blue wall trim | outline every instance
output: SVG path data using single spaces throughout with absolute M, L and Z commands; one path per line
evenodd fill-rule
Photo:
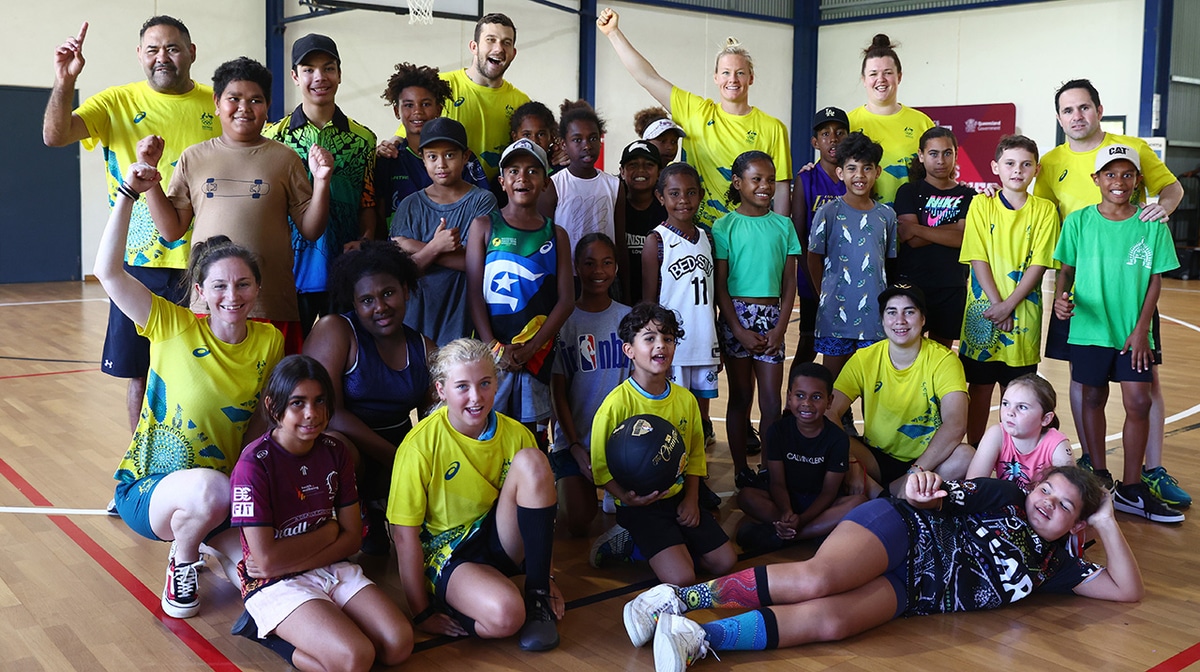
M 808 161 L 812 154 L 810 140 L 811 136 L 810 125 L 812 116 L 820 105 L 816 99 L 819 22 L 819 5 L 815 0 L 797 4 L 797 13 L 793 22 L 793 47 L 791 113 L 790 128 L 793 172 Z
M 290 71 L 284 52 L 284 0 L 266 0 L 266 66 L 273 76 L 270 105 L 267 119 L 280 120 L 285 114 L 283 107 L 285 95 L 284 85 Z

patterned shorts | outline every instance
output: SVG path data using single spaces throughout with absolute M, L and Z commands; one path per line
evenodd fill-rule
M 780 317 L 780 307 L 777 303 L 768 305 L 749 303 L 736 299 L 732 299 L 736 315 L 742 327 L 764 335 L 778 324 Z M 728 356 L 738 358 L 753 358 L 759 361 L 775 364 L 784 362 L 785 357 L 782 348 L 774 354 L 754 354 L 745 349 L 734 335 L 732 330 L 724 320 L 718 320 L 718 333 L 724 353 Z

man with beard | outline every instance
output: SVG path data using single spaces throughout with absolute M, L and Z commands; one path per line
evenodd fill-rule
M 441 73 L 440 77 L 449 83 L 452 93 L 450 104 L 445 107 L 442 115 L 461 122 L 466 129 L 469 148 L 479 159 L 490 182 L 498 175 L 500 153 L 511 143 L 509 121 L 514 110 L 530 100 L 527 95 L 505 80 L 504 76 L 516 55 L 516 29 L 511 19 L 502 13 L 491 13 L 482 17 L 475 26 L 474 39 L 467 45 L 473 56 L 471 64 L 463 69 Z M 404 130 L 402 124 L 395 137 L 379 146 L 381 155 L 394 157 Z
M 46 146 L 59 147 L 82 141 L 85 149 L 103 148 L 110 206 L 114 203 L 126 169 L 137 161 L 136 148 L 140 139 L 151 134 L 166 138 L 163 159 L 159 165 L 164 184 L 168 182 L 180 153 L 191 145 L 219 136 L 222 130 L 214 115 L 212 87 L 192 81 L 189 71 L 197 56 L 186 25 L 171 16 L 153 16 L 142 25 L 137 53 L 147 80 L 111 87 L 88 98 L 77 110 L 70 111 L 76 81 L 84 66 L 83 46 L 88 24 L 54 51 L 55 81 L 44 115 L 43 139 Z M 125 269 L 155 293 L 177 304 L 187 297 L 187 288 L 179 285 L 188 261 L 190 233 L 177 241 L 167 242 L 156 229 L 144 199 L 135 202 L 126 243 Z M 103 353 L 102 371 L 115 377 L 129 379 L 127 398 L 128 417 L 131 431 L 137 426 L 149 363 L 149 341 L 136 333 L 135 325 L 112 303 Z

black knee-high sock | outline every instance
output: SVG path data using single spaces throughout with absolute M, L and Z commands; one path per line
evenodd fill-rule
M 517 521 L 525 552 L 526 577 L 525 582 L 525 590 L 549 590 L 549 581 L 553 544 L 553 533 L 557 508 L 556 504 L 542 508 L 517 507 Z

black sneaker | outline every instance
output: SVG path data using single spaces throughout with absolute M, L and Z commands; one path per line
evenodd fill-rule
M 173 618 L 182 619 L 190 618 L 198 613 L 200 604 L 198 586 L 198 571 L 204 564 L 200 561 L 189 563 L 177 563 L 174 557 L 175 547 L 172 543 L 171 555 L 166 572 L 166 580 L 161 600 L 161 605 L 165 614 Z
M 739 546 L 745 551 L 751 553 L 763 553 L 781 550 L 787 542 L 779 537 L 773 523 L 753 523 L 742 526 L 737 532 L 736 539 Z
M 556 619 L 551 603 L 553 598 L 548 590 L 528 590 L 526 594 L 526 618 L 525 623 L 519 633 L 519 647 L 525 651 L 545 651 L 557 647 L 559 643 L 559 636 L 557 632 Z
M 746 454 L 751 456 L 759 454 L 761 451 L 761 439 L 757 431 L 751 423 L 748 428 L 746 444 Z
M 746 467 L 735 474 L 735 486 L 739 489 L 743 489 L 749 487 L 762 487 L 762 480 L 759 473 L 750 467 Z
M 388 527 L 384 511 L 369 505 L 365 510 L 363 517 L 364 526 L 361 550 L 366 555 L 381 557 L 388 556 L 392 547 L 392 543 L 388 533 Z
M 1146 485 L 1140 482 L 1129 484 L 1118 484 L 1113 495 L 1113 503 L 1115 510 L 1144 517 L 1154 522 L 1165 523 L 1176 523 L 1183 522 L 1185 518 L 1184 514 L 1164 503 L 1155 496 Z

